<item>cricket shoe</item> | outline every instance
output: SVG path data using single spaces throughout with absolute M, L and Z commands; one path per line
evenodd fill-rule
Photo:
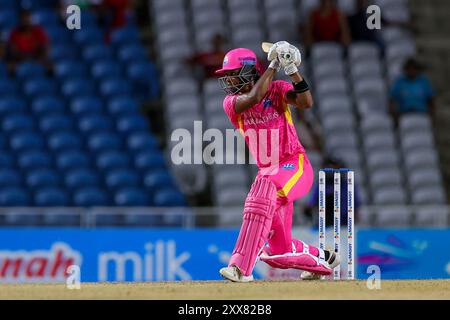
M 340 264 L 340 260 L 339 255 L 332 251 L 326 250 L 324 250 L 326 258 L 326 262 L 330 268 L 330 269 L 334 269 L 336 267 Z M 324 275 L 317 273 L 309 271 L 303 271 L 300 276 L 301 280 L 321 280 L 326 278 Z
M 250 282 L 254 280 L 253 275 L 246 276 L 242 274 L 238 267 L 233 265 L 234 266 L 226 267 L 220 269 L 220 273 L 224 278 L 233 282 L 241 282 L 245 283 L 246 282 Z

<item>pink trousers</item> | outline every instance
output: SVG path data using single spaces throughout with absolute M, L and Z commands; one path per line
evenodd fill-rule
M 268 169 L 261 169 L 258 173 L 257 177 L 264 177 L 270 179 L 275 185 L 277 189 L 277 200 L 276 207 L 272 222 L 271 229 L 269 236 L 269 245 L 272 255 L 284 254 L 292 251 L 292 245 L 294 244 L 297 252 L 303 252 L 303 242 L 292 238 L 293 201 L 298 199 L 306 195 L 310 190 L 312 186 L 314 177 L 313 169 L 309 160 L 306 154 L 301 153 L 283 160 L 278 166 L 278 170 Z M 309 245 L 309 252 L 311 255 L 318 256 L 319 250 L 315 247 Z

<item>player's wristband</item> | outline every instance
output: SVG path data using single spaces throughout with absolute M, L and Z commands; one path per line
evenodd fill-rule
M 309 88 L 308 84 L 304 78 L 303 80 L 297 83 L 291 83 L 293 84 L 295 93 L 301 93 L 305 92 L 309 90 Z

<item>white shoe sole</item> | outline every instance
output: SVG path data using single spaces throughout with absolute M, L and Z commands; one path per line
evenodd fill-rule
M 326 276 L 315 273 L 307 271 L 303 271 L 300 276 L 301 280 L 309 281 L 314 280 L 321 280 L 326 278 L 324 277 Z
M 244 283 L 251 282 L 254 280 L 253 275 L 247 276 L 242 275 L 234 268 L 236 267 L 225 267 L 219 270 L 220 273 L 224 278 L 233 282 L 239 282 Z

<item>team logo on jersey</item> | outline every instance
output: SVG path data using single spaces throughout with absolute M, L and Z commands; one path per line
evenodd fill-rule
M 282 167 L 283 170 L 293 170 L 295 169 L 295 165 L 290 163 L 286 164 L 285 163 Z
M 264 102 L 263 103 L 263 108 L 265 109 L 270 106 L 272 105 L 272 100 L 269 98 L 265 98 Z

